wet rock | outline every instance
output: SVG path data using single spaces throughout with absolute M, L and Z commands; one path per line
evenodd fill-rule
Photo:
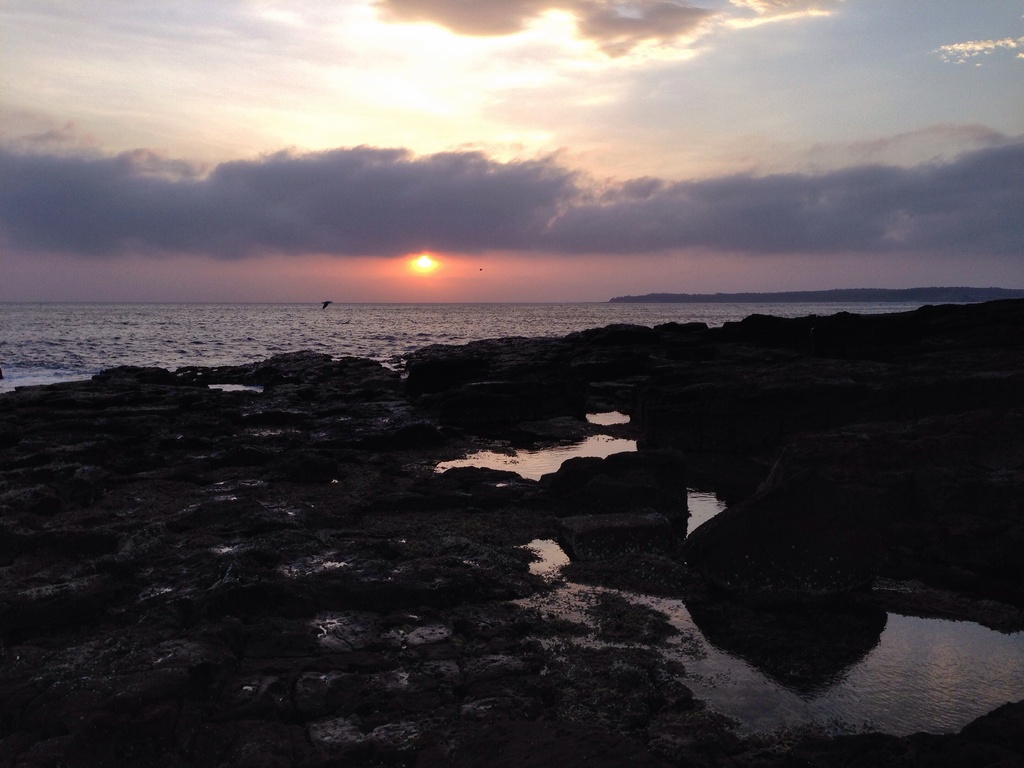
M 885 539 L 871 520 L 877 498 L 852 498 L 827 480 L 811 474 L 804 474 L 765 489 L 751 499 L 722 512 L 696 529 L 683 545 L 683 555 L 689 565 L 702 573 L 717 587 L 750 600 L 769 603 L 817 599 L 868 588 L 879 571 L 885 552 Z
M 558 710 L 565 719 L 581 723 L 592 724 L 623 733 L 642 733 L 653 719 L 672 713 L 684 716 L 699 709 L 691 691 L 678 680 L 671 665 L 659 655 L 641 646 L 627 647 L 612 647 L 596 649 L 575 648 L 562 664 L 555 667 L 559 690 Z
M 832 740 L 806 740 L 799 743 L 792 749 L 792 757 L 802 765 L 812 768 L 835 768 L 852 765 L 881 765 L 903 768 L 922 766 L 1024 766 L 1024 756 L 1019 751 L 1008 749 L 997 741 L 967 738 L 965 734 L 945 735 L 921 734 L 901 738 L 880 734 L 845 735 Z M 1008 734 L 1003 733 L 1000 742 Z
M 485 381 L 469 383 L 442 398 L 437 398 L 432 405 L 443 422 L 467 427 L 509 427 L 523 421 L 544 419 L 564 415 L 569 415 L 582 418 L 584 409 L 584 398 L 582 390 L 575 386 L 566 386 L 562 378 L 558 377 L 553 380 L 515 381 Z
M 570 348 L 564 340 L 510 338 L 477 342 L 460 347 L 430 346 L 410 355 L 407 367 L 406 391 L 422 405 L 438 415 L 443 423 L 484 431 L 514 426 L 517 422 L 567 416 L 583 419 L 585 408 L 585 388 L 582 381 L 571 374 L 566 357 Z
M 408 375 L 405 389 L 413 396 L 440 393 L 487 376 L 491 368 L 491 362 L 482 355 L 447 355 L 442 357 L 411 360 L 407 367 Z
M 750 590 L 755 577 L 766 582 L 786 578 L 792 590 L 802 579 L 808 593 L 829 591 L 829 572 L 838 587 L 855 588 L 880 571 L 901 578 L 912 572 L 938 584 L 990 595 L 1023 606 L 1024 564 L 1009 550 L 1024 544 L 1024 409 L 975 411 L 914 421 L 852 426 L 843 430 L 803 435 L 788 443 L 760 494 L 713 520 L 713 525 L 687 542 L 687 559 L 724 586 L 738 579 Z
M 561 575 L 569 581 L 646 594 L 682 598 L 694 596 L 705 597 L 704 580 L 673 555 L 659 555 L 633 552 L 618 557 L 594 561 L 572 561 L 561 569 Z
M 991 744 L 1012 751 L 1024 759 L 1024 702 L 1008 703 L 968 724 L 961 732 L 961 736 L 970 741 Z
M 1008 301 L 983 305 L 927 307 L 912 313 L 870 316 L 837 315 L 830 318 L 773 318 L 756 316 L 708 332 L 704 343 L 714 343 L 719 353 L 704 363 L 665 363 L 653 369 L 648 381 L 638 390 L 637 421 L 642 426 L 645 446 L 749 456 L 772 451 L 790 436 L 804 431 L 833 429 L 848 424 L 923 417 L 972 409 L 1024 406 L 1024 377 L 1018 364 L 1024 329 L 1024 302 Z M 819 342 L 810 342 L 813 328 Z
M 725 721 L 700 707 L 661 648 L 668 630 L 662 617 L 629 597 L 607 592 L 586 609 L 598 630 L 529 607 L 528 599 L 563 582 L 529 572 L 531 540 L 556 538 L 559 520 L 594 512 L 598 529 L 627 512 L 632 524 L 659 512 L 652 549 L 566 565 L 563 579 L 686 599 L 710 638 L 795 687 L 815 690 L 862 654 L 876 632 L 880 590 L 856 594 L 851 611 L 813 597 L 858 584 L 869 572 L 923 583 L 900 607 L 955 618 L 982 616 L 1010 630 L 1020 609 L 974 598 L 1013 597 L 1020 584 L 1021 303 L 994 306 L 935 308 L 902 318 L 750 322 L 719 330 L 702 326 L 608 327 L 556 339 L 509 339 L 423 350 L 411 356 L 408 379 L 372 361 L 300 352 L 246 365 L 166 371 L 122 367 L 85 382 L 17 389 L 0 399 L 0 764 L 258 766 L 533 764 L 763 766 L 939 762 L 1014 764 L 1020 754 L 1018 705 L 999 710 L 956 735 L 812 740 L 781 736 L 770 751 L 733 735 Z M 475 435 L 517 446 L 577 436 L 592 410 L 622 410 L 644 429 L 640 452 L 569 464 L 539 483 L 488 470 L 433 471 L 437 464 L 479 445 Z M 729 508 L 697 572 L 672 556 L 671 534 L 686 518 L 686 460 L 698 476 L 729 484 Z M 800 597 L 800 611 L 725 600 L 707 582 L 727 584 L 732 564 L 751 593 Z M 877 547 L 889 559 L 866 570 L 858 554 Z M 691 457 L 650 452 L 657 445 L 701 448 Z M 751 477 L 769 482 L 749 500 Z M 254 389 L 221 392 L 210 385 L 233 384 Z
M 569 768 L 597 768 L 627 765 L 649 768 L 667 765 L 644 748 L 614 732 L 591 725 L 542 721 L 508 720 L 476 729 L 466 728 L 454 738 L 454 744 L 435 747 L 422 753 L 415 764 L 416 768 L 472 768 L 483 764 L 497 768 L 544 768 L 555 764 Z
M 685 462 L 680 453 L 671 451 L 620 452 L 604 458 L 579 457 L 566 460 L 557 471 L 541 477 L 541 487 L 550 499 L 547 503 L 560 514 L 586 513 L 599 514 L 655 511 L 665 516 L 684 534 L 688 516 Z
M 521 501 L 536 494 L 536 482 L 523 478 L 515 472 L 478 467 L 453 467 L 415 483 L 414 488 L 422 493 L 423 504 L 420 508 L 428 508 L 427 499 L 434 499 L 434 507 L 454 504 L 476 509 L 499 507 Z
M 602 592 L 596 596 L 590 611 L 598 626 L 597 637 L 606 642 L 651 645 L 658 645 L 677 632 L 662 613 L 644 606 L 634 604 L 621 595 L 613 592 Z
M 665 516 L 657 513 L 618 513 L 566 517 L 559 520 L 559 542 L 571 559 L 583 561 L 603 560 L 627 553 L 641 553 L 663 554 L 672 550 L 676 542 L 676 536 L 671 523 Z
M 863 596 L 864 600 L 891 613 L 897 613 L 902 615 L 944 619 L 956 621 L 970 621 L 1000 632 L 1009 633 L 1024 630 L 1024 610 L 1009 604 L 989 599 L 979 599 L 966 593 L 928 586 L 918 580 L 900 580 L 881 578 L 876 580 L 870 593 Z
M 276 475 L 295 482 L 304 483 L 328 483 L 338 475 L 338 466 L 337 459 L 327 451 L 308 449 L 296 449 L 284 455 L 270 465 L 271 471 Z

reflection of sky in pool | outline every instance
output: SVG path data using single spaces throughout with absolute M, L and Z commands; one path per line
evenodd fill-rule
M 1024 699 L 1024 633 L 1002 634 L 976 624 L 889 614 L 876 644 L 823 689 L 801 692 L 791 689 L 748 662 L 709 643 L 682 601 L 624 593 L 627 598 L 665 614 L 680 633 L 662 652 L 684 665 L 683 681 L 711 708 L 738 721 L 742 732 L 768 731 L 813 723 L 832 731 L 875 730 L 902 736 L 920 731 L 950 733 L 1006 702 Z M 475 466 L 512 470 L 531 480 L 558 469 L 563 461 L 574 456 L 607 456 L 617 452 L 637 450 L 635 441 L 598 435 L 574 445 L 508 453 L 480 452 L 462 460 L 438 465 L 438 471 L 457 466 Z M 550 593 L 529 598 L 524 603 L 577 622 L 588 622 L 587 603 L 600 588 L 571 584 Z M 713 493 L 691 489 L 688 496 L 689 532 L 725 508 Z M 553 576 L 568 559 L 554 541 L 535 541 L 530 546 L 541 559 L 530 566 L 533 573 Z
M 767 676 L 751 664 L 715 647 L 705 639 L 682 601 L 624 593 L 629 600 L 664 613 L 680 633 L 662 652 L 681 662 L 686 671 L 681 678 L 711 708 L 738 721 L 742 732 L 772 731 L 784 727 L 814 723 L 835 731 L 871 729 L 902 736 L 920 731 L 935 733 L 953 732 L 1004 703 L 1024 699 L 1024 633 L 1003 634 L 969 622 L 928 619 L 890 614 L 875 647 L 840 675 L 836 682 L 822 691 L 801 695 Z M 572 584 L 548 594 L 533 596 L 523 603 L 578 622 L 587 622 L 586 602 L 601 589 Z M 531 568 L 536 573 L 555 573 L 566 558 L 554 542 L 535 541 L 529 547 L 543 558 Z
M 577 457 L 606 457 L 615 453 L 636 451 L 637 447 L 636 441 L 602 435 L 594 435 L 579 443 L 534 450 L 522 450 L 511 453 L 483 451 L 472 454 L 464 459 L 444 462 L 436 466 L 436 471 L 440 472 L 457 467 L 480 467 L 513 471 L 525 478 L 537 480 L 544 474 L 555 472 L 566 459 Z
M 691 533 L 696 528 L 724 510 L 726 502 L 720 501 L 714 493 L 688 489 L 688 509 L 690 516 L 688 522 L 687 532 Z
M 481 451 L 472 454 L 463 459 L 449 461 L 438 464 L 434 471 L 440 472 L 457 467 L 478 467 L 513 471 L 525 478 L 537 480 L 544 474 L 556 471 L 566 459 L 582 456 L 606 457 L 614 453 L 636 451 L 637 447 L 636 441 L 596 434 L 579 443 L 532 450 L 522 450 L 505 453 L 493 451 Z M 688 526 L 689 533 L 725 508 L 725 504 L 713 493 L 690 489 L 688 495 L 688 507 L 690 515 Z M 595 416 L 629 419 L 621 414 L 614 412 L 606 414 L 589 414 L 588 420 Z M 610 424 L 622 422 L 608 420 L 594 423 Z
M 628 415 L 615 411 L 610 412 L 592 413 L 586 415 L 587 422 L 592 424 L 604 426 L 629 423 L 630 419 Z
M 479 451 L 464 458 L 440 463 L 434 470 L 439 472 L 458 467 L 476 467 L 514 471 L 524 478 L 537 480 L 544 474 L 557 471 L 565 460 L 575 457 L 606 457 L 615 453 L 637 451 L 637 441 L 596 434 L 576 444 L 555 446 L 532 450 L 522 450 L 505 452 L 491 451 Z M 714 493 L 690 489 L 688 493 L 688 507 L 690 515 L 688 526 L 689 532 L 723 510 L 726 506 Z M 630 417 L 617 411 L 587 415 L 588 422 L 600 425 L 628 423 Z
M 227 384 L 209 384 L 208 389 L 230 392 L 244 391 L 248 392 L 263 393 L 263 385 Z

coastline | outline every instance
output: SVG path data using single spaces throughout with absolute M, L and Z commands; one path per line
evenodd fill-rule
M 889 302 L 896 303 L 915 302 L 923 304 L 977 303 L 1000 300 L 1024 298 L 1024 289 L 957 287 L 932 287 L 926 288 L 892 289 L 837 289 L 805 291 L 717 293 L 712 294 L 656 293 L 634 296 L 621 296 L 610 298 L 610 303 L 745 303 L 754 304 L 777 303 L 868 303 Z
M 558 589 L 561 582 L 531 572 L 530 542 L 602 535 L 629 546 L 589 559 L 580 543 L 560 580 L 683 600 L 707 636 L 767 674 L 781 675 L 767 650 L 789 647 L 808 664 L 789 684 L 814 686 L 842 674 L 877 642 L 879 612 L 969 620 L 1010 634 L 1024 627 L 1018 543 L 1024 530 L 1019 457 L 1024 438 L 1024 301 L 926 308 L 898 315 L 744 319 L 715 329 L 699 323 L 595 328 L 553 338 L 503 338 L 411 352 L 402 373 L 370 360 L 303 352 L 242 365 L 110 369 L 88 381 L 21 389 L 0 398 L 0 526 L 3 759 L 12 764 L 50 764 L 84 754 L 118 765 L 154 752 L 188 765 L 471 764 L 490 754 L 510 764 L 636 764 L 777 765 L 782 758 L 823 766 L 845 754 L 915 766 L 939 755 L 996 755 L 1019 761 L 1024 702 L 999 709 L 953 732 L 928 737 L 844 734 L 819 726 L 796 733 L 740 735 L 674 675 L 662 652 L 667 635 L 656 611 L 608 596 L 589 607 L 589 622 L 554 621 L 527 601 Z M 557 444 L 587 427 L 586 413 L 612 411 L 632 416 L 616 430 L 639 441 L 639 452 L 572 462 L 534 482 L 507 471 L 463 467 L 438 474 L 433 466 L 495 444 L 517 447 Z M 710 486 L 729 502 L 727 510 L 686 538 L 686 486 Z

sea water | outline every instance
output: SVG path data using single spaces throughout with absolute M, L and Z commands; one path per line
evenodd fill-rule
M 431 344 L 462 344 L 479 339 L 509 336 L 550 337 L 615 323 L 629 323 L 652 327 L 667 322 L 704 322 L 713 327 L 757 313 L 791 317 L 847 311 L 861 314 L 906 311 L 919 307 L 916 303 L 653 304 L 605 303 L 525 304 L 334 304 L 322 309 L 320 304 L 140 304 L 0 303 L 0 393 L 21 385 L 44 384 L 88 378 L 103 369 L 121 365 L 156 366 L 171 370 L 190 365 L 220 366 L 258 361 L 280 353 L 309 350 L 336 356 L 359 356 L 397 366 L 412 351 Z

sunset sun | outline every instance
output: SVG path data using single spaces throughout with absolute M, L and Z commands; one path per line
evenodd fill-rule
M 416 272 L 420 274 L 429 274 L 435 271 L 439 265 L 438 261 L 428 254 L 424 253 L 415 258 L 411 262 L 411 268 Z

